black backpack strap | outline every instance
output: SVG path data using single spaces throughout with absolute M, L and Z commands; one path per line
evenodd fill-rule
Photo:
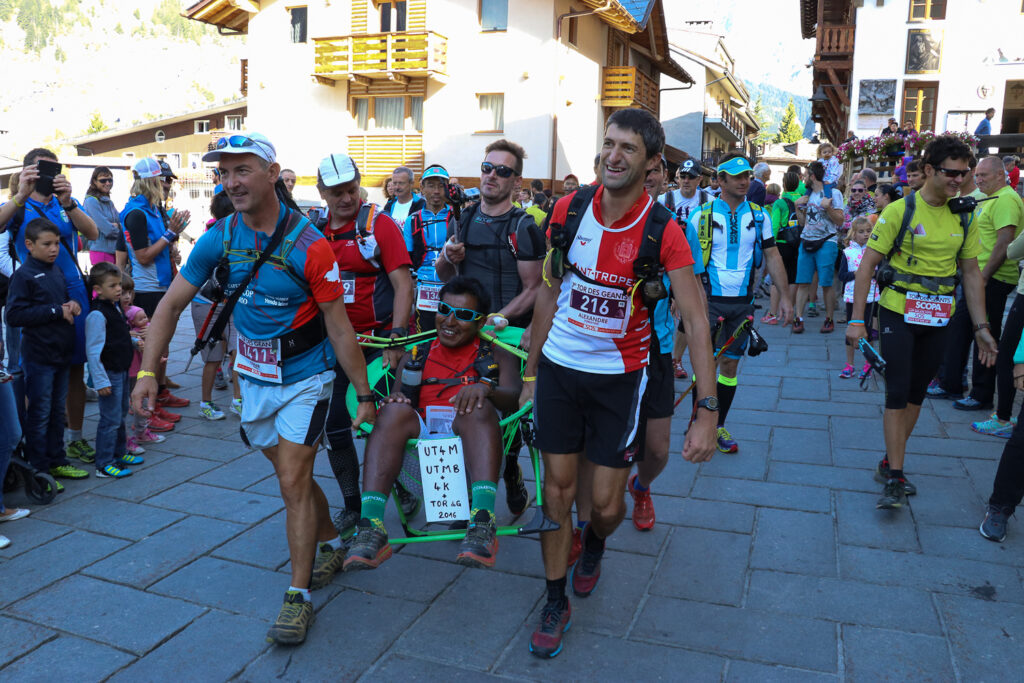
M 410 252 L 410 258 L 414 269 L 419 268 L 422 264 L 426 254 L 426 248 L 424 226 L 421 210 L 412 214 L 411 219 L 412 224 L 411 233 L 411 239 L 412 249 Z
M 894 254 L 902 251 L 902 244 L 910 227 L 916 207 L 916 192 L 910 194 L 903 199 L 905 206 L 901 226 L 893 243 L 892 247 L 887 255 L 887 259 L 891 259 Z
M 564 244 L 563 255 L 568 265 L 568 251 L 577 234 L 583 216 L 593 200 L 597 190 L 596 186 L 588 185 L 580 188 L 573 194 L 568 207 L 564 224 L 560 225 L 552 222 L 550 226 L 553 241 L 557 240 L 560 244 Z
M 674 220 L 674 214 L 667 208 L 654 201 L 644 226 L 644 230 L 641 243 L 638 252 L 638 259 L 648 259 L 653 262 L 661 265 L 661 248 L 664 231 L 669 221 Z

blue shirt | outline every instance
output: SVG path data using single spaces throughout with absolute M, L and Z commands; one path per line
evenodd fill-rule
M 447 226 L 451 208 L 446 204 L 440 212 L 435 214 L 425 207 L 418 212 L 421 216 L 423 232 L 427 250 L 422 264 L 416 271 L 417 280 L 429 282 L 441 282 L 433 265 L 447 239 Z M 413 219 L 415 214 L 411 214 L 405 221 L 402 230 L 407 250 L 411 253 L 413 249 Z
M 657 302 L 652 317 L 655 332 L 658 340 L 660 354 L 671 353 L 672 349 L 676 324 L 675 320 L 671 313 L 670 298 L 666 298 Z M 681 223 L 694 260 L 693 271 L 695 276 L 704 272 L 703 260 L 697 232 L 689 222 Z M 666 289 L 670 289 L 671 285 L 667 273 L 663 277 Z
M 984 135 L 991 135 L 991 122 L 987 117 L 981 121 L 976 128 L 974 134 L 979 136 Z
M 751 282 L 753 272 L 760 259 L 760 254 L 766 243 L 772 244 L 772 224 L 769 213 L 763 209 L 753 213 L 750 201 L 744 201 L 734 214 L 725 201 L 719 198 L 711 201 L 712 241 L 710 257 L 706 267 L 707 278 L 710 289 L 709 297 L 752 297 Z M 687 223 L 698 234 L 703 207 L 701 211 L 694 212 Z M 757 229 L 758 213 L 760 217 L 760 235 Z
M 279 338 L 306 324 L 318 314 L 318 304 L 335 300 L 343 295 L 340 272 L 329 244 L 323 235 L 303 216 L 281 242 L 287 251 L 284 260 L 288 265 L 288 270 L 272 259 L 262 266 L 233 310 L 232 321 L 240 335 L 255 340 Z M 247 276 L 259 254 L 269 243 L 271 236 L 248 228 L 240 214 L 235 214 L 206 231 L 195 244 L 180 274 L 192 285 L 200 287 L 209 279 L 224 252 L 225 229 L 230 234 L 229 257 L 230 274 L 225 289 L 227 295 L 233 292 Z M 282 380 L 284 384 L 293 383 L 331 369 L 336 365 L 333 349 L 326 338 L 309 350 L 283 362 Z M 271 383 L 246 376 L 246 380 L 261 384 Z M 278 247 L 275 256 L 281 256 L 282 247 Z M 281 204 L 279 220 L 286 208 Z
M 87 291 L 77 264 L 77 236 L 73 225 L 56 196 L 52 194 L 45 204 L 30 198 L 25 199 L 24 218 L 19 226 L 9 223 L 7 229 L 11 230 L 19 263 L 24 263 L 29 254 L 25 242 L 25 227 L 33 218 L 44 217 L 54 223 L 60 230 L 62 245 L 55 263 L 63 274 L 69 296 L 80 304 L 83 310 L 80 315 L 86 314 L 89 308 Z M 78 205 L 77 200 L 72 200 L 72 204 Z

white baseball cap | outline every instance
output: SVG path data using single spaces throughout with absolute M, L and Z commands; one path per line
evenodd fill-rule
M 201 158 L 203 162 L 215 162 L 220 160 L 223 154 L 255 154 L 269 163 L 276 163 L 276 150 L 273 144 L 263 135 L 256 132 L 245 134 L 238 134 L 222 137 L 217 141 L 215 149 L 208 152 Z
M 350 156 L 342 153 L 334 153 L 321 160 L 318 168 L 320 181 L 328 188 L 349 182 L 357 178 L 358 170 L 354 161 Z
M 162 168 L 157 160 L 150 157 L 144 157 L 137 161 L 133 168 L 134 175 L 141 179 L 156 178 L 162 176 Z

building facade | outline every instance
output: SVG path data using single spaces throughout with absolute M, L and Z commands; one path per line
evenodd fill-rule
M 187 17 L 247 34 L 248 128 L 265 133 L 277 145 L 280 161 L 298 171 L 301 183 L 312 183 L 318 161 L 329 152 L 346 151 L 357 161 L 367 187 L 379 185 L 396 166 L 406 165 L 418 173 L 428 164 L 440 163 L 471 187 L 477 181 L 484 147 L 502 137 L 520 143 L 527 150 L 523 178 L 539 178 L 558 188 L 563 177 L 571 172 L 589 182 L 606 115 L 620 107 L 641 106 L 659 114 L 659 74 L 666 73 L 686 83 L 690 76 L 670 57 L 661 0 L 602 1 L 592 0 L 411 0 L 391 3 L 374 0 L 309 0 L 303 7 L 278 0 L 203 0 L 185 11 Z
M 891 116 L 897 118 L 901 126 L 909 120 L 919 130 L 972 132 L 989 107 L 998 111 L 992 122 L 992 133 L 1024 133 L 1024 47 L 1018 37 L 1024 29 L 1024 8 L 1019 0 L 874 0 L 801 0 L 801 27 L 804 38 L 815 38 L 813 115 L 827 138 L 842 142 L 851 130 L 859 137 L 878 135 Z

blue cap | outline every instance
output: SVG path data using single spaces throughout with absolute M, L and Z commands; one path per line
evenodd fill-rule
M 480 190 L 477 188 L 469 188 L 465 190 L 465 195 L 470 198 L 475 198 L 480 196 Z
M 421 177 L 421 182 L 431 178 L 439 178 L 446 182 L 450 181 L 450 177 L 445 168 L 439 165 L 434 165 L 427 168 L 423 173 Z
M 133 168 L 134 175 L 138 178 L 144 179 L 161 177 L 162 171 L 160 164 L 157 160 L 150 157 L 144 157 L 136 162 Z
M 745 172 L 752 173 L 752 169 L 748 160 L 744 156 L 736 157 L 718 165 L 717 170 L 720 173 L 725 173 L 729 175 L 738 175 Z

